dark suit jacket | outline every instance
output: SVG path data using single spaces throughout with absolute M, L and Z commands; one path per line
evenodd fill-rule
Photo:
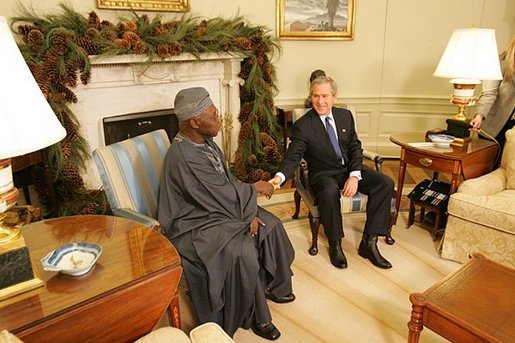
M 310 175 L 310 182 L 314 185 L 321 176 L 339 175 L 343 170 L 341 163 L 338 159 L 331 143 L 324 125 L 315 110 L 311 109 L 307 113 L 294 123 L 291 135 L 291 142 L 279 169 L 288 179 L 292 177 L 295 170 L 299 164 L 302 157 L 307 161 Z M 345 166 L 348 172 L 362 170 L 363 157 L 361 143 L 358 138 L 356 133 L 354 120 L 350 111 L 345 109 L 333 107 L 332 112 L 335 121 L 339 144 L 344 158 Z

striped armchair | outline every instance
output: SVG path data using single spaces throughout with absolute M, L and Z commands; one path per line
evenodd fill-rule
M 165 156 L 170 144 L 166 131 L 161 129 L 103 147 L 96 149 L 93 154 L 105 192 L 114 215 L 134 220 L 156 229 L 161 230 L 157 217 L 159 183 Z
M 108 200 L 114 215 L 134 220 L 164 233 L 159 223 L 155 218 L 157 218 L 159 186 L 165 156 L 170 145 L 166 130 L 160 129 L 132 138 L 96 149 L 93 154 Z M 179 327 L 187 333 L 198 324 L 189 298 L 187 285 L 183 276 L 179 285 L 178 295 L 170 306 L 170 317 L 175 327 Z

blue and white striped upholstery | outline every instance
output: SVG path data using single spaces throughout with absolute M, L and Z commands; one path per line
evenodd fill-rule
M 93 154 L 109 203 L 114 214 L 141 222 L 151 227 L 159 226 L 157 218 L 159 183 L 165 156 L 170 144 L 166 131 L 161 129 L 103 147 L 96 149 Z

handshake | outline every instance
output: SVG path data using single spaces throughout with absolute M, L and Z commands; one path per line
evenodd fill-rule
M 274 191 L 275 190 L 280 188 L 281 181 L 281 177 L 276 176 L 275 177 L 268 181 L 261 181 L 261 180 L 255 183 L 254 184 L 258 193 L 264 195 L 269 199 L 270 199 Z
M 275 176 L 275 177 L 269 180 L 268 182 L 273 185 L 274 189 L 274 190 L 279 189 L 280 189 L 281 182 L 281 178 L 279 176 Z

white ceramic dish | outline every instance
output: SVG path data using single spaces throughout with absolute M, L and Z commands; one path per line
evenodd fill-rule
M 441 147 L 449 147 L 452 142 L 454 141 L 455 137 L 453 136 L 442 134 L 435 134 L 433 135 L 429 135 L 428 137 L 436 146 Z
M 94 243 L 76 242 L 74 243 L 66 244 L 46 255 L 41 261 L 44 270 L 51 271 L 57 271 L 66 274 L 76 276 L 83 275 L 90 271 L 103 251 L 102 250 L 101 246 Z

